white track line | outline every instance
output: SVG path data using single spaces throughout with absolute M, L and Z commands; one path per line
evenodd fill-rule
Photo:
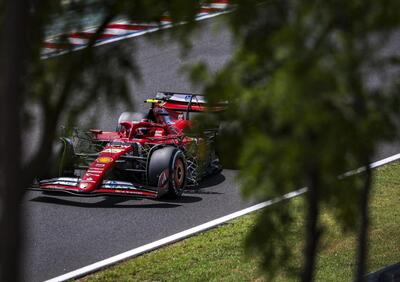
M 303 188 L 287 194 L 281 197 L 266 201 L 261 203 L 239 211 L 219 218 L 200 225 L 175 234 L 156 241 L 131 250 L 112 257 L 95 263 L 90 265 L 68 273 L 46 281 L 46 282 L 65 281 L 69 279 L 77 278 L 105 267 L 116 263 L 126 259 L 134 257 L 172 243 L 183 239 L 217 226 L 234 219 L 258 210 L 284 200 L 296 197 L 306 192 L 306 188 Z
M 281 197 L 275 198 L 233 213 L 208 222 L 186 230 L 145 245 L 120 254 L 84 267 L 46 281 L 44 282 L 58 282 L 81 277 L 88 274 L 130 258 L 138 256 L 164 246 L 189 237 L 227 222 L 237 218 L 285 200 L 293 198 L 303 194 L 307 191 L 307 188 L 303 188 L 286 194 Z M 376 168 L 395 161 L 400 160 L 400 154 L 397 154 L 370 164 L 370 168 Z M 346 176 L 354 175 L 365 171 L 365 167 L 360 167 L 362 168 L 350 171 L 344 174 Z
M 377 168 L 386 164 L 396 161 L 400 159 L 400 153 L 399 153 L 378 161 L 371 163 L 370 166 L 371 169 Z M 342 176 L 339 177 L 341 178 L 350 176 L 364 172 L 366 169 L 365 167 L 362 167 L 357 169 L 344 173 Z

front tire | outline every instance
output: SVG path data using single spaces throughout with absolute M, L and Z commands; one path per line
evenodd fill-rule
M 186 186 L 187 173 L 187 169 L 186 160 L 184 155 L 182 151 L 175 147 L 171 146 L 168 146 L 157 150 L 151 155 L 148 167 L 148 179 L 149 185 L 157 187 L 161 187 L 167 184 L 168 190 L 168 195 L 175 198 L 181 196 Z

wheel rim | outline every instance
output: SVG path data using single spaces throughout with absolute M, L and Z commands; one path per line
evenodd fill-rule
M 177 189 L 181 189 L 183 187 L 185 175 L 184 169 L 184 165 L 182 160 L 181 159 L 177 159 L 174 166 L 174 176 L 175 186 Z

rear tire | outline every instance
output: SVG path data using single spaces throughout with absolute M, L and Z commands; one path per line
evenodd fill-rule
M 151 155 L 148 167 L 148 181 L 151 186 L 159 187 L 164 185 L 168 185 L 168 195 L 174 198 L 181 196 L 186 186 L 187 170 L 186 162 L 185 157 L 182 151 L 175 147 L 171 146 L 168 146 L 157 150 Z

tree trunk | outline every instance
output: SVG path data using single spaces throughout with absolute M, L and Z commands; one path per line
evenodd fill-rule
M 357 264 L 356 277 L 355 281 L 359 282 L 364 281 L 364 277 L 365 273 L 367 257 L 368 253 L 368 241 L 369 219 L 369 202 L 370 194 L 372 179 L 372 172 L 370 167 L 369 162 L 367 162 L 365 174 L 365 180 L 364 187 L 361 193 L 360 198 L 360 206 L 361 218 L 360 216 L 361 224 L 359 230 L 358 238 L 357 257 Z
M 319 220 L 319 199 L 318 195 L 319 181 L 319 177 L 315 172 L 311 173 L 310 182 L 306 196 L 307 211 L 306 212 L 306 224 L 304 256 L 304 262 L 302 276 L 302 282 L 311 281 L 314 279 L 314 273 L 316 261 L 316 255 L 318 244 L 320 237 L 320 232 L 318 224 Z
M 27 44 L 26 40 L 27 36 L 28 3 L 24 0 L 14 0 L 10 1 L 4 1 L 2 14 L 0 56 L 0 148 L 2 149 L 0 161 L 0 281 L 17 281 L 21 280 L 19 268 L 20 246 L 20 232 L 21 212 L 20 205 L 23 192 L 20 169 L 21 165 L 20 112 L 21 97 L 23 94 L 24 88 L 23 84 L 26 71 L 26 56 Z

